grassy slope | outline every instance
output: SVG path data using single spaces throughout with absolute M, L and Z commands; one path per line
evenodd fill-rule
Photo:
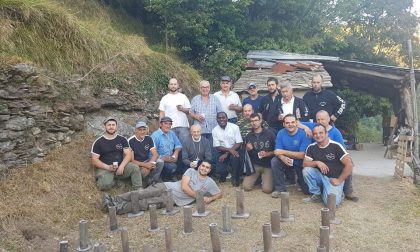
M 87 1 L 83 0 L 0 0 L 0 67 L 20 62 L 29 62 L 46 69 L 56 78 L 71 79 L 75 74 L 84 76 L 89 73 L 84 80 L 85 85 L 94 85 L 93 90 L 98 92 L 106 86 L 115 86 L 134 90 L 142 90 L 137 95 L 161 98 L 153 92 L 165 89 L 168 78 L 174 76 L 180 80 L 186 93 L 194 92 L 200 76 L 193 69 L 171 57 L 150 50 L 141 34 L 141 24 L 125 15 L 103 7 L 94 0 Z M 98 201 L 100 195 L 95 186 L 89 159 L 90 146 L 94 138 L 90 136 L 83 136 L 70 144 L 52 153 L 45 162 L 12 171 L 8 178 L 0 181 L 0 251 L 41 251 L 53 251 L 57 249 L 57 239 L 63 239 L 76 230 L 79 219 L 97 220 L 103 216 L 99 209 Z
M 0 63 L 7 64 L 23 61 L 33 62 L 35 64 L 53 71 L 58 75 L 69 76 L 76 74 L 83 75 L 90 73 L 84 80 L 89 85 L 94 85 L 98 90 L 106 86 L 110 87 L 115 86 L 128 89 L 144 89 L 148 91 L 154 91 L 164 88 L 169 78 L 175 76 L 184 84 L 183 88 L 188 93 L 194 91 L 199 79 L 197 72 L 173 58 L 150 50 L 141 34 L 142 26 L 139 21 L 131 18 L 123 13 L 112 10 L 101 5 L 95 0 L 85 1 L 79 0 L 3 0 L 0 3 L 0 57 Z

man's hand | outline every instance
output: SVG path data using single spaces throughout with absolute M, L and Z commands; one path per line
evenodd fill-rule
M 227 155 L 229 154 L 225 153 L 221 155 L 220 154 L 218 161 L 221 163 L 225 162 L 223 161 L 229 156 Z
M 237 106 L 236 104 L 230 104 L 228 107 L 229 110 L 235 110 Z
M 313 136 L 312 132 L 309 127 L 304 127 L 306 128 L 303 128 L 306 134 L 307 138 L 312 138 Z
M 316 161 L 317 166 L 320 170 L 322 174 L 326 174 L 330 171 L 329 170 L 328 166 L 324 163 L 320 161 Z
M 150 170 L 146 169 L 142 168 L 144 169 L 141 169 L 142 175 L 143 176 L 145 177 L 149 175 L 150 174 Z
M 334 122 L 337 120 L 337 119 L 335 115 L 331 115 L 330 118 L 331 121 Z
M 337 186 L 341 184 L 343 182 L 339 180 L 340 179 L 334 178 L 330 178 L 330 182 L 333 186 Z
M 259 158 L 263 158 L 267 156 L 267 152 L 265 151 L 260 151 L 259 153 L 258 151 L 258 156 Z
M 253 149 L 253 145 L 251 143 L 247 143 L 246 145 L 246 149 L 247 151 L 251 151 Z
M 124 171 L 124 167 L 120 165 L 117 169 L 116 171 L 116 175 L 122 175 Z
M 285 115 L 283 114 L 279 114 L 278 116 L 278 120 L 281 121 L 283 121 Z
M 233 149 L 229 149 L 229 153 L 233 156 L 235 157 L 239 157 L 239 153 L 235 150 Z
M 164 162 L 175 163 L 177 161 L 177 157 L 174 155 L 172 156 L 166 156 L 162 157 L 162 159 Z
M 155 163 L 149 162 L 144 162 L 142 166 L 140 166 L 146 169 L 146 170 L 150 170 L 155 168 L 156 167 Z
M 281 154 L 280 159 L 288 166 L 293 166 L 293 159 L 290 158 L 286 156 L 282 155 Z

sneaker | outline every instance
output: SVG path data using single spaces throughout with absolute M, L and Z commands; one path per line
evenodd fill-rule
M 345 194 L 345 199 L 355 202 L 357 202 L 359 199 L 359 197 L 355 196 L 351 193 L 349 194 Z
M 232 177 L 232 176 L 229 172 L 227 176 L 226 175 L 226 180 L 230 180 Z
M 112 200 L 110 196 L 109 196 L 107 192 L 106 194 L 105 191 L 102 195 L 102 206 L 101 210 L 105 213 L 108 212 L 108 207 L 112 205 Z
M 274 198 L 280 198 L 281 196 L 281 192 L 277 191 L 273 191 L 271 194 L 271 197 Z
M 286 187 L 296 186 L 296 182 L 292 182 L 286 181 Z
M 308 203 L 318 203 L 322 202 L 322 198 L 321 195 L 318 195 L 315 194 L 311 195 L 311 197 L 305 198 L 304 197 L 303 202 Z

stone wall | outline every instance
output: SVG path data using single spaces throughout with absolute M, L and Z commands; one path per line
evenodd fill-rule
M 83 82 L 72 82 L 70 88 L 68 83 L 63 83 L 47 78 L 34 67 L 27 64 L 18 64 L 5 68 L 0 68 L 0 156 L 1 162 L 0 171 L 14 167 L 23 166 L 33 163 L 42 161 L 50 151 L 72 141 L 75 133 L 82 131 L 92 125 L 96 125 L 97 134 L 101 129 L 100 119 L 108 115 L 118 113 L 131 113 L 129 125 L 134 124 L 138 118 L 154 119 L 158 115 L 152 112 L 157 108 L 156 103 L 143 99 L 138 102 L 138 98 L 133 97 L 127 92 L 121 92 L 117 90 L 105 90 L 98 96 L 91 96 L 89 87 L 83 86 Z M 150 108 L 146 109 L 146 103 Z M 130 128 L 125 134 L 129 134 Z

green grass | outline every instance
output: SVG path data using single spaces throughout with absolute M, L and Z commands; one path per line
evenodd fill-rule
M 155 92 L 166 87 L 169 78 L 176 77 L 181 80 L 187 93 L 196 91 L 200 77 L 194 69 L 180 62 L 176 58 L 152 51 L 146 43 L 142 35 L 143 27 L 140 21 L 130 17 L 122 11 L 110 9 L 93 0 L 1 0 L 0 5 L 0 64 L 9 65 L 19 62 L 28 62 L 49 70 L 67 80 L 71 80 L 71 75 L 78 74 L 83 76 L 89 73 L 82 81 L 91 86 L 95 94 L 99 94 L 104 87 L 112 87 L 131 90 L 135 93 L 139 90 L 147 92 Z

